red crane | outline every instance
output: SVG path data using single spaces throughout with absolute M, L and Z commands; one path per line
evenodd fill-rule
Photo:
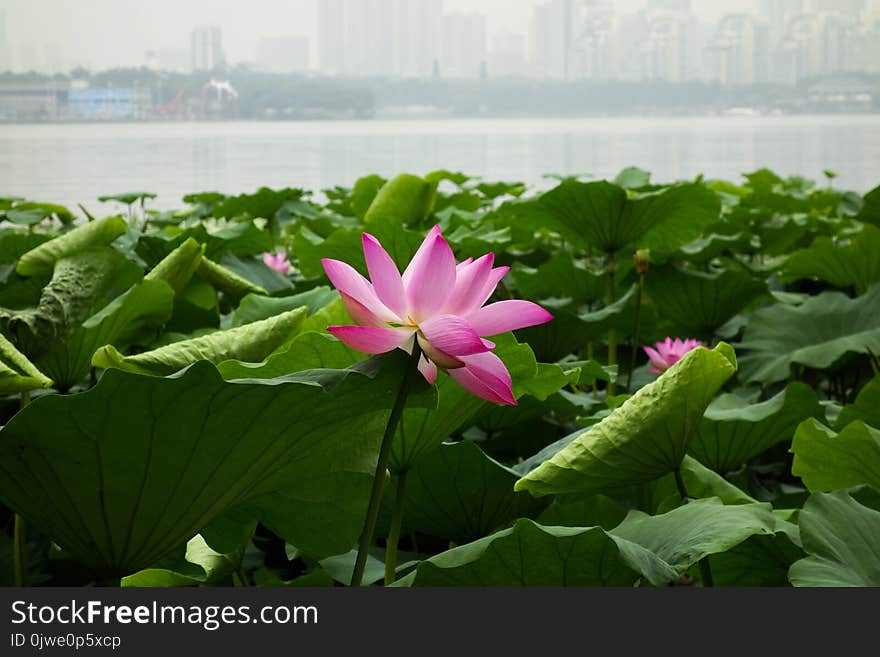
M 175 113 L 186 91 L 186 86 L 182 86 L 174 98 L 166 104 L 158 105 L 155 109 L 156 113 L 162 115 L 170 115 Z

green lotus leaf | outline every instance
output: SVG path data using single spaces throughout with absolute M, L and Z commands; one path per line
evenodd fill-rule
M 880 281 L 880 258 L 876 257 L 880 250 L 880 228 L 866 223 L 858 233 L 848 234 L 843 240 L 826 237 L 818 237 L 809 248 L 800 250 L 792 254 L 783 267 L 782 272 L 783 281 L 795 281 L 804 279 L 825 281 L 839 288 L 854 287 L 857 294 L 864 294 L 871 285 Z
M 0 333 L 0 394 L 5 395 L 9 394 L 27 392 L 37 389 L 50 387 L 54 382 L 46 376 L 8 341 L 4 336 Z
M 144 278 L 148 281 L 162 281 L 172 288 L 176 294 L 182 292 L 189 283 L 195 273 L 200 267 L 205 251 L 205 246 L 200 244 L 194 238 L 189 238 L 171 252 L 152 269 Z
M 0 431 L 0 500 L 93 571 L 104 576 L 123 576 L 156 564 L 224 513 L 242 508 L 284 538 L 317 558 L 349 551 L 360 533 L 382 433 L 406 359 L 403 354 L 348 370 L 321 370 L 273 380 L 225 382 L 211 364 L 202 362 L 171 378 L 149 377 L 109 370 L 94 388 L 79 395 L 40 397 L 20 412 Z M 414 394 L 411 403 L 434 403 L 430 397 Z
M 215 364 L 228 360 L 239 360 L 247 362 L 260 362 L 280 346 L 295 336 L 308 313 L 308 308 L 300 308 L 269 319 L 232 329 L 219 331 L 200 337 L 173 343 L 151 351 L 125 357 L 111 344 L 96 351 L 92 360 L 93 366 L 106 369 L 119 369 L 140 374 L 156 376 L 166 376 L 182 369 L 198 361 L 208 361 Z
M 414 572 L 399 581 L 396 586 L 542 586 L 547 587 L 632 586 L 640 582 L 661 585 L 675 578 L 676 572 L 661 559 L 644 548 L 596 527 L 590 528 L 544 527 L 523 518 L 511 528 L 440 554 L 420 563 Z
M 615 179 L 613 183 L 628 190 L 644 188 L 650 184 L 651 173 L 636 167 L 628 167 L 621 171 Z
M 20 226 L 35 226 L 48 217 L 51 216 L 41 209 L 35 208 L 28 210 L 24 210 L 19 207 L 14 210 L 10 210 L 4 214 L 0 214 L 0 221 L 4 220 Z
M 795 382 L 770 400 L 754 405 L 735 395 L 722 395 L 709 406 L 691 443 L 689 453 L 716 472 L 725 473 L 734 471 L 775 444 L 789 440 L 793 437 L 798 426 L 805 418 L 821 418 L 824 412 L 814 391 L 803 383 Z
M 666 266 L 651 269 L 646 278 L 646 293 L 654 304 L 659 317 L 667 326 L 667 333 L 674 336 L 710 339 L 718 328 L 767 291 L 766 283 L 756 279 L 745 271 L 732 269 L 712 274 Z
M 150 342 L 172 316 L 174 295 L 170 287 L 161 281 L 151 281 L 143 280 L 89 318 L 65 341 L 53 343 L 37 362 L 57 383 L 62 390 L 67 389 L 84 379 L 91 367 L 94 354 L 104 345 L 113 345 L 117 349 L 123 349 L 133 345 L 142 345 Z
M 880 492 L 880 431 L 856 420 L 844 428 L 840 433 L 836 433 L 816 420 L 811 419 L 803 422 L 798 428 L 791 448 L 794 458 L 792 473 L 800 477 L 811 492 L 828 492 L 866 484 Z
M 22 255 L 51 240 L 51 235 L 40 233 L 35 233 L 18 229 L 4 229 L 0 231 L 0 263 L 7 264 L 16 263 Z
M 165 327 L 165 333 L 176 333 L 188 335 L 218 328 L 220 323 L 219 295 L 215 287 L 201 278 L 193 277 L 189 282 L 174 298 L 174 307 L 172 317 Z
M 537 300 L 554 299 L 565 299 L 571 304 L 579 306 L 602 298 L 605 293 L 605 275 L 591 271 L 574 261 L 570 251 L 558 251 L 545 263 L 536 268 L 531 268 L 520 265 L 514 268 L 513 274 L 518 291 L 524 298 Z
M 388 181 L 379 191 L 364 216 L 365 225 L 384 224 L 390 226 L 395 226 L 419 224 L 432 213 L 437 184 L 410 174 L 401 174 Z
M 721 209 L 719 197 L 701 184 L 686 184 L 678 185 L 630 199 L 623 188 L 605 181 L 584 183 L 568 179 L 541 197 L 541 202 L 553 227 L 561 232 L 565 238 L 581 248 L 593 248 L 612 255 L 628 245 L 670 253 L 701 236 L 705 228 L 718 220 Z
M 115 201 L 127 205 L 131 205 L 138 201 L 143 201 L 149 199 L 154 199 L 158 197 L 155 193 L 145 192 L 132 192 L 130 193 L 126 193 L 111 195 L 106 195 L 98 197 L 99 202 L 104 202 Z
M 372 205 L 379 192 L 387 183 L 386 179 L 378 175 L 370 175 L 359 179 L 355 182 L 350 194 L 350 206 L 347 208 L 352 215 L 357 217 L 362 220 Z
M 228 270 L 249 281 L 254 285 L 265 289 L 269 295 L 282 294 L 287 294 L 294 288 L 290 278 L 277 272 L 265 265 L 261 259 L 255 258 L 241 259 L 227 252 L 222 259 L 221 265 Z
M 17 273 L 23 276 L 35 276 L 51 271 L 58 261 L 90 247 L 106 246 L 110 244 L 127 231 L 127 223 L 121 217 L 108 217 L 83 224 L 64 234 L 40 245 L 24 254 L 20 257 L 16 269 Z
M 878 226 L 880 226 L 880 185 L 864 196 L 862 207 L 857 217 L 858 220 Z
M 537 518 L 538 523 L 545 526 L 588 527 L 599 526 L 606 530 L 611 530 L 622 522 L 626 515 L 626 510 L 615 500 L 604 495 L 599 494 L 591 496 L 569 495 L 557 496 L 545 510 Z
M 713 470 L 708 468 L 699 461 L 691 456 L 687 455 L 682 462 L 680 469 L 681 478 L 690 497 L 695 499 L 708 498 L 718 498 L 726 505 L 750 504 L 759 502 L 738 487 Z M 656 481 L 654 485 L 653 496 L 657 507 L 662 507 L 665 502 L 671 499 L 680 500 L 680 495 L 674 475 L 670 474 L 663 478 Z
M 179 559 L 169 559 L 165 567 L 156 567 L 148 568 L 122 578 L 120 583 L 121 587 L 160 588 L 206 585 L 223 585 L 225 581 L 231 579 L 230 574 L 238 568 L 234 555 L 221 554 L 210 547 L 201 535 L 197 535 L 187 542 L 185 554 Z
M 527 190 L 527 184 L 520 182 L 505 182 L 499 181 L 497 182 L 482 182 L 475 185 L 474 189 L 487 198 L 494 200 L 506 196 L 517 198 L 523 195 Z
M 307 332 L 295 337 L 286 348 L 273 353 L 263 362 L 242 362 L 238 360 L 228 360 L 219 364 L 218 369 L 226 380 L 252 378 L 274 378 L 305 370 L 316 369 L 342 369 L 368 357 L 355 351 L 327 333 Z
M 279 190 L 275 190 L 263 187 L 253 194 L 242 194 L 238 196 L 222 199 L 212 198 L 214 202 L 221 201 L 213 208 L 212 215 L 219 218 L 233 218 L 246 215 L 252 218 L 272 219 L 276 214 L 287 202 L 301 199 L 305 194 L 304 190 L 292 188 L 287 188 Z
M 591 325 L 587 325 L 582 317 L 568 310 L 552 308 L 553 321 L 537 326 L 527 328 L 516 331 L 517 339 L 530 345 L 539 361 L 546 362 L 555 362 L 580 350 L 589 339 L 601 335 L 603 328 L 601 324 L 603 316 L 606 323 L 614 317 L 620 317 L 631 296 L 628 296 L 626 301 L 607 307 L 601 311 L 602 315 Z
M 9 209 L 4 213 L 0 212 L 0 220 L 4 219 L 14 224 L 32 226 L 48 218 L 56 217 L 63 225 L 69 225 L 75 221 L 75 217 L 65 206 L 47 203 L 22 202 Z
M 863 506 L 843 491 L 829 494 L 817 493 L 810 497 L 799 514 L 800 534 L 807 557 L 793 564 L 789 572 L 789 578 L 794 587 L 880 587 L 880 512 Z
M 304 276 L 311 278 L 324 276 L 321 260 L 325 258 L 337 259 L 347 263 L 366 276 L 367 270 L 363 253 L 362 239 L 363 229 L 341 228 L 335 230 L 328 237 L 324 238 L 305 228 L 300 228 L 293 238 L 293 249 L 298 265 Z M 397 224 L 380 222 L 369 226 L 368 230 L 379 240 L 402 272 L 405 268 L 426 236 L 424 230 L 408 230 Z
M 768 384 L 787 379 L 794 364 L 822 370 L 831 367 L 847 354 L 880 354 L 880 314 L 876 310 L 880 305 L 880 285 L 875 285 L 866 294 L 854 299 L 837 292 L 826 292 L 810 298 L 800 305 L 777 304 L 754 312 L 751 316 L 742 341 L 736 348 L 742 352 L 739 361 L 742 378 L 747 382 L 758 382 Z
M 230 328 L 269 318 L 278 314 L 301 307 L 307 306 L 312 314 L 316 313 L 340 297 L 336 291 L 326 286 L 321 286 L 305 292 L 290 296 L 282 297 L 270 297 L 257 294 L 249 294 L 243 298 L 234 312 L 229 316 L 228 323 L 223 324 L 224 328 Z
M 600 380 L 608 382 L 616 379 L 616 372 L 593 361 L 577 361 L 569 363 L 538 363 L 536 375 L 522 384 L 523 389 L 531 396 L 540 401 L 545 401 L 552 395 L 569 386 L 589 386 Z
M 620 525 L 612 530 L 611 534 L 642 546 L 656 555 L 681 574 L 705 557 L 724 552 L 740 544 L 753 535 L 775 535 L 785 523 L 775 516 L 769 504 L 749 504 L 725 505 L 717 497 L 692 501 L 662 515 L 651 516 L 639 511 L 631 511 Z M 792 525 L 787 528 L 796 536 L 796 528 Z
M 595 493 L 628 485 L 652 481 L 679 468 L 704 412 L 721 387 L 736 372 L 736 359 L 729 345 L 722 343 L 712 352 L 702 347 L 689 353 L 653 383 L 642 388 L 602 421 L 593 426 L 548 460 L 517 482 L 516 490 L 525 490 L 537 496 L 575 492 Z
M 35 309 L 0 316 L 0 320 L 5 324 L 5 332 L 21 351 L 35 361 L 52 347 L 69 339 L 91 315 L 107 304 L 118 289 L 125 289 L 140 278 L 140 272 L 137 266 L 116 250 L 108 247 L 89 247 L 69 256 L 62 257 L 55 265 L 51 280 L 42 291 L 38 305 Z
M 715 586 L 764 587 L 785 587 L 790 586 L 788 576 L 790 567 L 805 555 L 800 545 L 798 529 L 789 523 L 783 523 L 784 529 L 778 530 L 774 535 L 756 534 L 729 550 L 711 556 L 709 560 Z
M 245 278 L 214 262 L 203 256 L 199 263 L 197 271 L 199 277 L 212 285 L 220 291 L 234 297 L 242 297 L 248 294 L 268 294 L 266 289 L 253 283 Z
M 682 247 L 676 254 L 688 262 L 704 264 L 729 252 L 735 252 L 747 250 L 749 246 L 749 235 L 744 231 L 736 231 L 736 227 L 724 224 L 711 226 L 706 231 L 706 236 L 698 239 Z
M 529 517 L 540 512 L 544 504 L 525 494 L 512 491 L 519 474 L 485 454 L 481 448 L 470 440 L 456 443 L 445 443 L 423 455 L 406 475 L 403 524 L 407 531 L 414 531 L 454 541 L 459 544 L 469 542 L 506 527 L 516 518 Z
M 861 420 L 874 427 L 880 428 L 880 375 L 876 377 L 867 383 L 859 393 L 854 403 L 843 408 L 838 415 L 835 425 L 836 429 L 840 430 L 856 420 Z

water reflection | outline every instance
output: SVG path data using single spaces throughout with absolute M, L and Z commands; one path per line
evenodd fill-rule
M 614 176 L 621 169 L 634 164 L 653 171 L 657 180 L 693 178 L 699 173 L 735 179 L 742 173 L 765 165 L 787 175 L 799 174 L 821 179 L 823 169 L 834 169 L 840 173 L 839 186 L 865 191 L 880 183 L 880 115 L 826 117 L 471 120 L 283 123 L 212 123 L 33 125 L 0 125 L 0 195 L 15 195 L 70 204 L 85 202 L 92 207 L 100 194 L 137 190 L 159 192 L 159 206 L 177 207 L 183 194 L 209 189 L 231 193 L 255 190 L 259 186 L 300 186 L 312 189 L 350 183 L 360 176 L 373 172 L 389 175 L 403 171 L 422 173 L 437 169 L 458 170 L 492 179 L 525 180 L 538 186 L 550 184 L 542 177 L 548 173 L 587 173 L 600 177 Z

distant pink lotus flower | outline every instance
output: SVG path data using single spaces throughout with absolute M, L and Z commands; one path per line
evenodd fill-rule
M 657 350 L 650 347 L 643 347 L 645 353 L 649 356 L 652 365 L 651 372 L 656 374 L 660 374 L 666 371 L 681 359 L 687 353 L 704 345 L 701 341 L 690 339 L 683 340 L 676 338 L 673 342 L 672 338 L 667 337 L 666 341 L 656 343 Z
M 266 252 L 262 254 L 263 262 L 270 268 L 282 275 L 286 275 L 290 271 L 291 267 L 287 254 L 283 252 L 276 254 Z
M 423 353 L 418 369 L 429 383 L 436 381 L 438 365 L 471 394 L 495 403 L 515 405 L 510 374 L 501 360 L 491 351 L 496 345 L 480 336 L 491 336 L 551 321 L 552 315 L 536 304 L 518 299 L 484 305 L 510 267 L 494 268 L 494 253 L 457 264 L 452 250 L 441 234 L 439 226 L 434 226 L 402 275 L 390 256 L 373 236 L 364 233 L 362 240 L 367 266 L 372 283 L 346 263 L 328 259 L 322 261 L 327 276 L 338 290 L 349 313 L 359 326 L 330 326 L 327 330 L 354 350 L 368 354 L 381 354 L 400 348 L 411 354 L 416 338 Z

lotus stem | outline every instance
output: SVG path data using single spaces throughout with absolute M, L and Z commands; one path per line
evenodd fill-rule
M 872 369 L 875 376 L 880 376 L 880 359 L 878 359 L 877 355 L 873 353 L 870 349 L 868 349 L 869 359 L 870 364 Z
M 27 577 L 26 531 L 24 519 L 17 513 L 14 516 L 14 582 L 16 587 L 24 587 L 28 586 Z
M 27 551 L 26 526 L 24 518 L 15 512 L 14 517 L 13 544 L 13 559 L 14 581 L 15 585 L 19 587 L 24 587 L 28 586 L 27 568 Z M 20 396 L 20 409 L 22 409 L 30 403 L 30 391 L 23 391 Z
M 714 582 L 711 567 L 707 556 L 700 560 L 698 565 L 700 569 L 702 583 L 703 587 L 714 587 Z M 679 494 L 686 503 L 690 498 L 681 473 L 680 465 L 674 472 L 676 484 Z
M 631 355 L 630 366 L 627 379 L 627 391 L 631 393 L 632 385 L 633 372 L 636 366 L 639 343 L 642 302 L 645 277 L 645 273 L 640 273 L 636 295 L 636 305 L 634 327 L 631 343 Z
M 606 304 L 610 306 L 614 302 L 615 284 L 615 274 L 616 264 L 612 256 L 609 257 L 607 277 L 608 285 L 606 299 Z M 617 365 L 617 334 L 614 329 L 610 329 L 608 333 L 608 365 L 611 366 Z M 610 380 L 607 386 L 606 399 L 615 395 L 616 391 L 616 384 Z
M 412 381 L 418 372 L 418 364 L 422 354 L 418 341 L 414 339 L 413 350 L 399 387 L 395 401 L 385 429 L 374 476 L 372 488 L 363 529 L 361 536 L 354 570 L 352 575 L 351 586 L 356 587 L 360 586 L 363 578 L 369 548 L 373 540 L 384 484 L 385 476 L 393 442 L 397 428 L 406 406 L 406 402 L 412 385 Z
M 587 346 L 587 356 L 588 360 L 593 361 L 595 357 L 594 350 L 594 346 L 592 340 Z M 598 394 L 598 380 L 594 380 L 592 385 L 592 389 L 593 397 L 596 398 Z
M 396 580 L 398 544 L 402 528 L 404 513 L 405 491 L 407 472 L 401 472 L 396 479 L 396 491 L 391 520 L 391 525 L 386 545 L 384 586 L 392 585 Z

